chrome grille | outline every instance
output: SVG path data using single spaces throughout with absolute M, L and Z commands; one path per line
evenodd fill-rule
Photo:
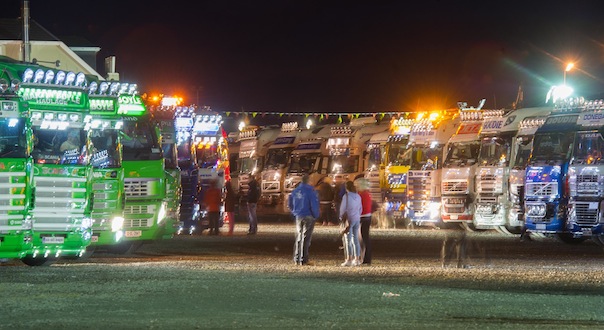
M 590 202 L 577 202 L 575 205 L 575 210 L 576 220 L 577 224 L 582 225 L 593 225 L 597 224 L 598 220 L 598 208 L 590 208 Z
M 558 182 L 541 182 L 539 183 L 526 183 L 526 196 L 545 196 L 549 197 L 558 195 Z
M 125 189 L 126 197 L 146 197 L 150 195 L 150 180 L 139 180 L 127 179 L 125 182 Z
M 468 190 L 468 182 L 466 181 L 444 181 L 442 186 L 443 190 L 443 194 L 450 193 L 466 193 Z
M 25 197 L 25 179 L 26 175 L 25 172 L 0 172 L 0 213 L 5 213 L 8 211 L 21 211 L 25 209 L 24 203 Z

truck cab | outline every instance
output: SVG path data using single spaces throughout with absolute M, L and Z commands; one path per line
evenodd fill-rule
M 385 182 L 384 201 L 385 204 L 384 211 L 396 221 L 403 221 L 405 214 L 405 208 L 407 204 L 407 177 L 410 166 L 409 161 L 409 157 L 405 157 L 409 147 L 409 141 L 410 133 L 414 120 L 406 118 L 391 119 L 388 139 L 386 147 L 384 178 Z
M 480 148 L 479 134 L 482 127 L 483 119 L 482 107 L 485 102 L 484 98 L 477 108 L 469 107 L 463 102 L 458 104 L 461 122 L 455 134 L 450 138 L 445 147 L 442 180 L 441 186 L 442 198 L 441 216 L 444 224 L 458 224 L 466 229 L 473 230 L 473 216 L 474 210 L 473 203 L 476 197 L 474 181 L 474 174 L 477 167 L 477 160 Z
M 477 229 L 494 229 L 509 233 L 512 231 L 519 234 L 518 228 L 507 226 L 507 221 L 512 205 L 509 192 L 509 183 L 513 145 L 521 122 L 526 118 L 531 118 L 546 115 L 551 111 L 547 108 L 524 108 L 506 112 L 502 110 L 488 111 L 483 112 L 484 121 L 480 135 L 481 144 L 478 160 L 478 167 L 475 178 L 477 198 L 475 202 L 474 225 Z
M 239 172 L 238 176 L 239 182 L 239 194 L 243 201 L 247 200 L 247 194 L 249 190 L 249 184 L 251 176 L 261 173 L 269 146 L 276 138 L 280 131 L 279 127 L 265 127 L 261 128 L 257 126 L 246 126 L 239 133 L 240 152 L 238 162 Z
M 420 113 L 411 129 L 409 141 L 410 146 L 405 155 L 410 166 L 408 173 L 407 186 L 407 218 L 415 225 L 424 225 L 439 226 L 441 222 L 441 186 L 443 159 L 443 148 L 450 138 L 456 131 L 460 122 L 457 110 L 449 111 L 435 112 L 428 114 Z

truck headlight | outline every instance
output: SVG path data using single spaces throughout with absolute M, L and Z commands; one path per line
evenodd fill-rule
M 125 218 L 117 216 L 115 217 L 114 217 L 111 224 L 111 228 L 112 232 L 117 232 L 123 229 L 124 219 Z
M 161 204 L 158 214 L 157 223 L 159 224 L 165 219 L 167 212 L 167 207 L 165 202 Z
M 82 218 L 81 227 L 83 229 L 87 229 L 91 227 L 92 225 L 92 219 L 88 218 L 84 218 L 83 220 Z

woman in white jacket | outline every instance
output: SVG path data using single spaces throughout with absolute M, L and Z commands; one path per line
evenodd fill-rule
M 359 234 L 360 222 L 360 218 L 362 211 L 362 204 L 360 195 L 356 191 L 353 181 L 347 181 L 345 185 L 346 189 L 346 193 L 342 198 L 339 212 L 341 221 L 344 214 L 346 215 L 346 226 L 349 228 L 346 234 L 346 240 L 344 248 L 346 261 L 340 265 L 343 266 L 357 266 L 361 265 L 360 254 Z

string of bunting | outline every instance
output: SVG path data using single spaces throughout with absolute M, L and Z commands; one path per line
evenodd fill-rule
M 230 117 L 232 115 L 236 117 L 242 116 L 243 117 L 250 117 L 254 118 L 259 115 L 263 117 L 267 115 L 275 115 L 281 117 L 285 116 L 292 117 L 290 116 L 317 117 L 321 120 L 326 120 L 330 117 L 338 117 L 338 122 L 341 122 L 343 117 L 348 119 L 372 116 L 378 119 L 383 119 L 387 116 L 401 118 L 407 118 L 414 114 L 413 112 L 396 111 L 378 112 L 339 112 L 317 113 L 286 112 L 259 111 L 229 111 L 224 113 L 226 117 Z

